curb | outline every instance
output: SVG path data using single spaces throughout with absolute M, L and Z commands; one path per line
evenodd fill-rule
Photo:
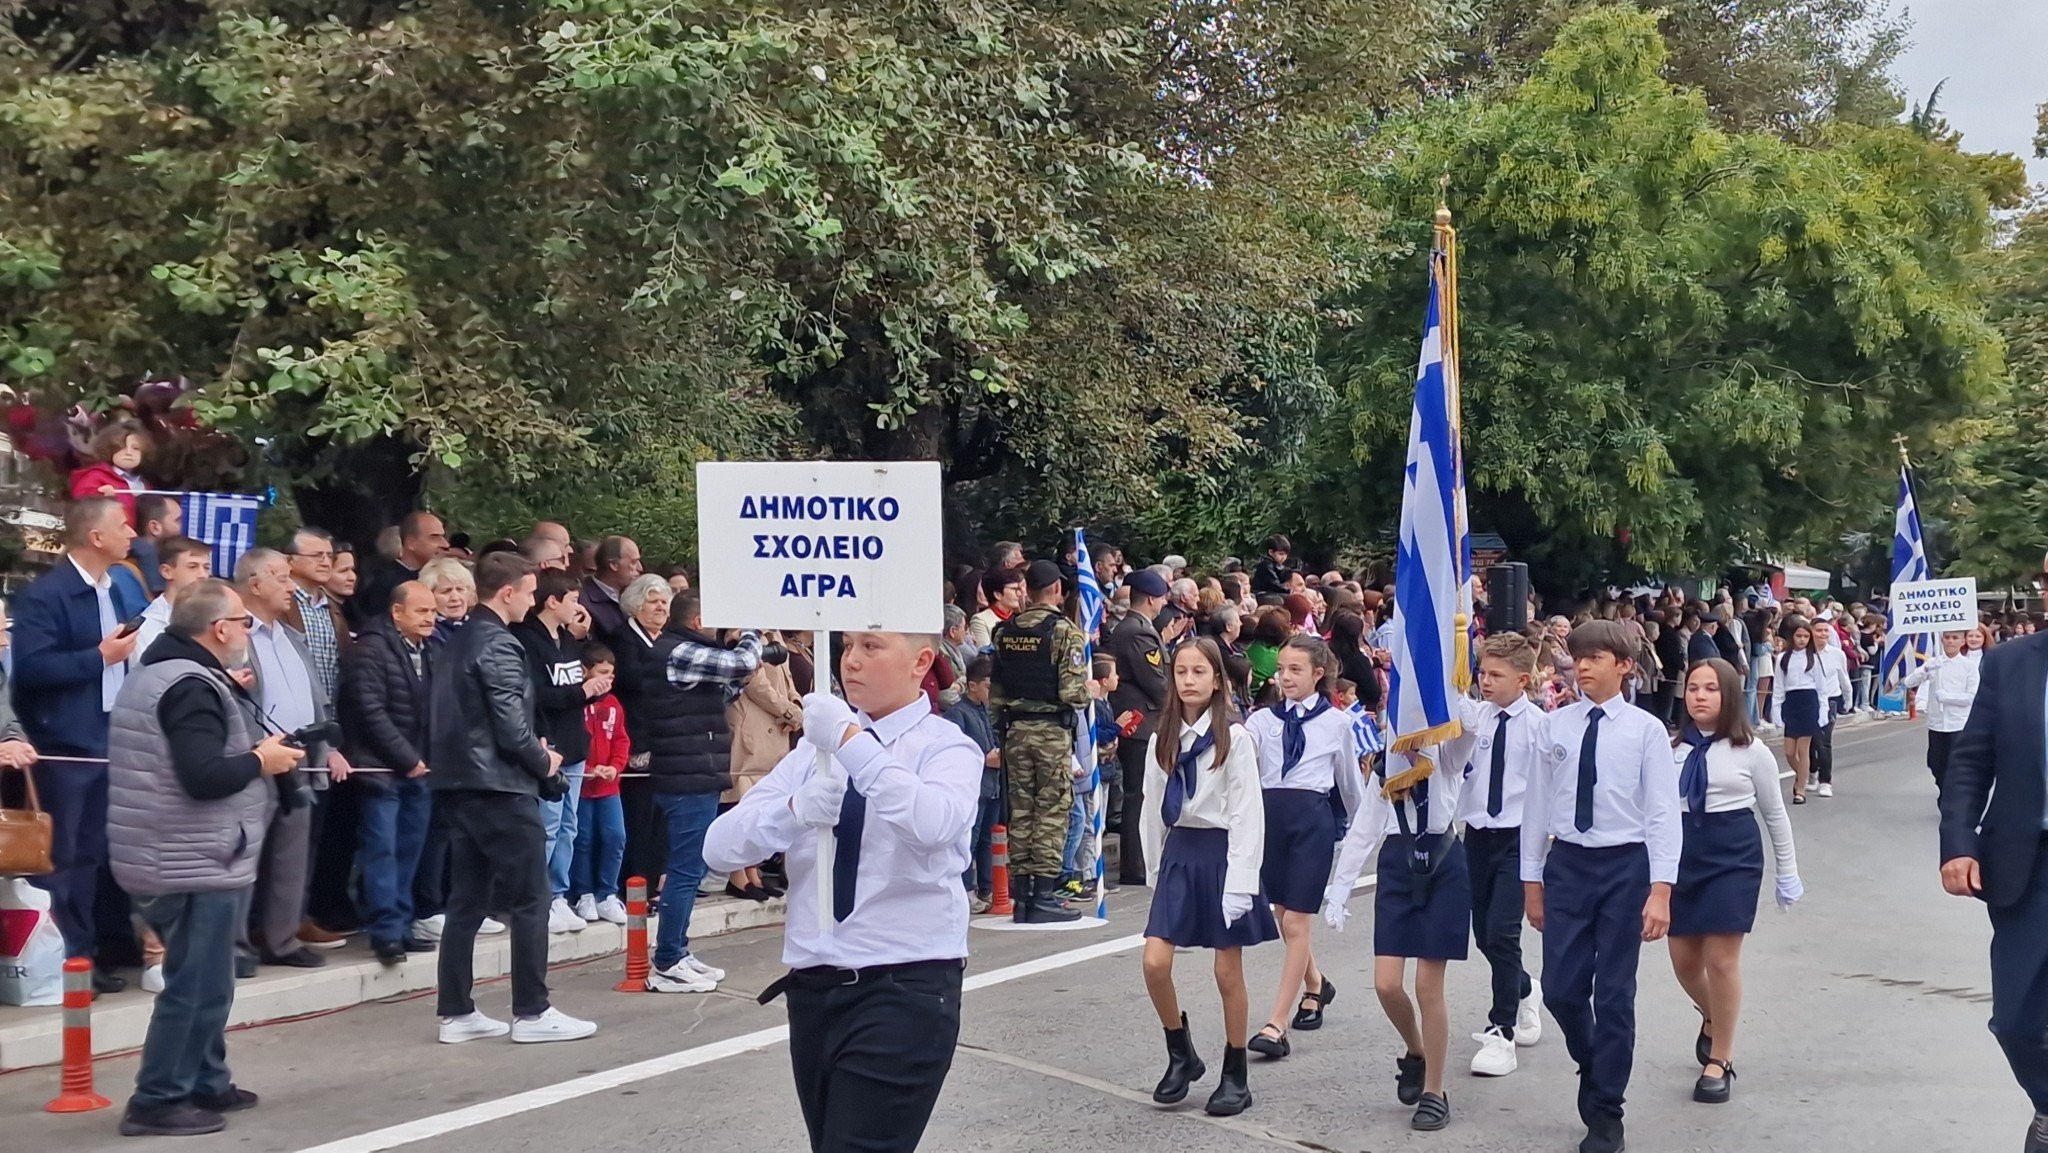
M 254 978 L 238 981 L 228 1028 L 233 1029 L 345 1009 L 361 1004 L 435 989 L 438 953 L 422 953 L 389 968 L 371 958 L 360 936 L 348 946 L 328 953 L 329 965 L 316 971 L 264 966 Z M 62 1008 L 0 1006 L 0 1072 L 59 1063 L 62 1053 Z M 93 1055 L 99 1057 L 140 1049 L 145 1038 L 155 998 L 138 990 L 131 977 L 131 990 L 97 1000 L 92 1009 Z M 708 937 L 782 923 L 787 900 L 779 897 L 766 902 L 700 896 L 691 916 L 691 938 Z M 623 953 L 624 927 L 597 921 L 581 932 L 549 935 L 550 967 Z M 508 973 L 511 947 L 506 936 L 478 937 L 473 971 L 479 983 Z M 423 1022 L 431 1006 L 422 1007 Z

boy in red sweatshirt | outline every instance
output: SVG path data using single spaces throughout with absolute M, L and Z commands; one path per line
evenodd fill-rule
M 630 751 L 624 711 L 614 694 L 607 693 L 586 704 L 585 721 L 590 743 L 577 809 L 577 827 L 569 893 L 577 915 L 588 921 L 600 919 L 622 925 L 628 917 L 618 889 L 626 838 L 618 775 L 625 771 Z M 614 654 L 601 643 L 587 643 L 581 656 L 586 678 L 611 677 L 615 668 Z

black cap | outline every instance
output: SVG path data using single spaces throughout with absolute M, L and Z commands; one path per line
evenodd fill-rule
M 1029 592 L 1036 593 L 1060 583 L 1064 580 L 1064 575 L 1058 564 L 1049 560 L 1042 559 L 1031 562 L 1026 571 L 1026 582 Z
M 1157 573 L 1149 569 L 1141 569 L 1129 575 L 1125 582 L 1134 595 L 1152 598 L 1162 598 L 1168 595 L 1169 589 L 1167 581 Z

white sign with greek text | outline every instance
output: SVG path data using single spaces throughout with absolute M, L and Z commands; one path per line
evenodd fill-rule
M 943 556 L 940 465 L 933 462 L 706 462 L 697 465 L 701 613 L 705 626 L 786 630 L 936 632 L 943 630 Z
M 1957 577 L 1926 581 L 1895 582 L 1890 589 L 1891 633 L 1934 633 L 1966 629 L 1978 624 L 1977 584 L 1974 577 Z

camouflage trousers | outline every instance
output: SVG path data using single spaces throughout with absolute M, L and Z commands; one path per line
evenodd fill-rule
M 1073 799 L 1072 759 L 1075 739 L 1065 724 L 1018 720 L 1007 727 L 1002 740 L 1003 762 L 1009 781 L 1011 823 L 1007 834 L 1011 874 L 1019 876 L 1056 877 L 1061 874 L 1063 853 Z

